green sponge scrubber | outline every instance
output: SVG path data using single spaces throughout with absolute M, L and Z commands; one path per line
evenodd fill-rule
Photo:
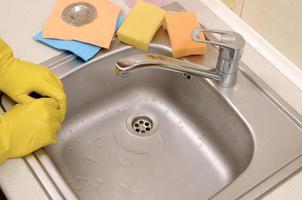
M 150 43 L 152 40 L 155 34 L 158 30 L 162 24 L 165 14 L 164 10 L 149 3 L 145 2 L 142 0 L 138 0 L 137 2 L 121 26 L 117 32 L 118 38 L 121 41 L 142 50 L 147 51 Z

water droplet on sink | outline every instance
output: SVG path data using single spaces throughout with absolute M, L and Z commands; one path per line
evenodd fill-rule
M 131 187 L 135 182 L 135 177 L 132 177 L 132 179 L 126 181 L 120 180 L 118 180 L 118 185 L 123 188 Z
M 82 189 L 79 185 L 77 188 L 78 191 L 82 191 Z
M 83 176 L 83 179 L 81 179 L 85 182 L 87 182 L 89 180 L 87 176 Z
M 110 113 L 109 109 L 106 109 L 104 113 L 104 115 L 109 115 Z
M 72 151 L 73 149 L 72 145 L 71 147 L 70 145 L 68 148 L 69 151 Z
M 102 185 L 103 183 L 102 179 L 98 178 L 96 181 L 98 185 Z
M 118 112 L 124 112 L 128 110 L 128 108 L 126 107 L 119 107 L 118 110 Z
M 83 158 L 83 159 L 88 161 L 92 163 L 98 163 L 98 160 L 95 158 L 91 156 L 87 155 Z
M 100 184 L 98 180 L 97 180 L 95 184 L 93 184 L 93 188 L 99 193 L 103 192 L 102 191 L 102 186 L 101 188 L 102 184 L 103 183 Z
M 131 161 L 122 157 L 118 151 L 116 155 L 117 155 L 117 160 L 119 161 L 120 165 L 125 166 L 127 166 L 131 164 Z
M 98 143 L 98 144 L 96 145 L 100 147 L 104 145 L 102 143 Z
M 183 122 L 184 121 L 180 120 L 178 122 L 178 127 L 181 129 L 183 129 Z
M 198 137 L 199 141 L 199 145 L 197 146 L 202 147 L 203 147 L 205 143 L 205 140 L 203 136 L 199 135 Z
M 106 136 L 102 135 L 97 137 L 91 142 L 93 143 L 104 139 L 104 137 Z
M 162 153 L 166 152 L 164 150 L 164 143 L 161 135 L 158 133 L 157 136 L 158 139 L 160 144 Z

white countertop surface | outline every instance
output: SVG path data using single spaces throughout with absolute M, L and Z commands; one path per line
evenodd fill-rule
M 55 5 L 55 0 L 29 0 L 25 1 L 15 0 L 0 0 L 0 8 L 6 8 L 1 10 L 0 17 L 0 37 L 9 43 L 14 50 L 16 57 L 37 63 L 40 63 L 61 53 L 62 52 L 54 49 L 39 43 L 33 40 L 32 36 L 41 30 L 44 22 Z M 40 186 L 38 182 L 32 174 L 23 159 L 11 159 L 0 166 L 0 185 L 9 199 L 16 200 L 37 199 L 42 200 L 48 198 Z M 278 93 L 284 99 L 302 115 L 302 91 L 296 87 L 265 59 L 258 53 L 251 46 L 247 45 L 242 59 L 248 66 L 253 66 L 252 70 Z M 283 199 L 295 200 L 302 199 L 302 173 L 300 172 L 281 185 L 275 190 L 264 198 L 266 200 L 285 200 Z M 178 0 L 181 4 L 189 10 L 195 10 L 198 14 L 200 20 L 207 28 L 228 29 L 230 28 L 223 22 L 212 12 L 204 6 L 201 2 L 207 0 Z M 128 9 L 123 0 L 114 0 L 114 2 L 121 5 L 122 9 Z M 168 0 L 165 2 L 173 2 L 173 0 Z

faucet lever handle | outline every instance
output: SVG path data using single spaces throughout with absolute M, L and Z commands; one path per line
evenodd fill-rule
M 194 29 L 192 32 L 192 39 L 193 41 L 207 44 L 214 45 L 224 48 L 226 48 L 234 50 L 240 50 L 244 48 L 245 42 L 244 38 L 239 34 L 235 32 L 231 31 L 220 30 L 212 29 Z M 220 36 L 219 39 L 215 38 L 215 37 L 211 40 L 206 40 L 200 39 L 200 35 L 203 33 L 205 34 L 208 33 L 212 33 Z

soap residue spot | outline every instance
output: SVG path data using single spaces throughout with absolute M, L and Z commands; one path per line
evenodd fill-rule
M 87 155 L 83 158 L 83 159 L 88 161 L 92 163 L 98 163 L 98 160 L 91 156 Z
M 76 142 L 79 143 L 82 141 L 78 138 L 77 140 L 76 138 Z

